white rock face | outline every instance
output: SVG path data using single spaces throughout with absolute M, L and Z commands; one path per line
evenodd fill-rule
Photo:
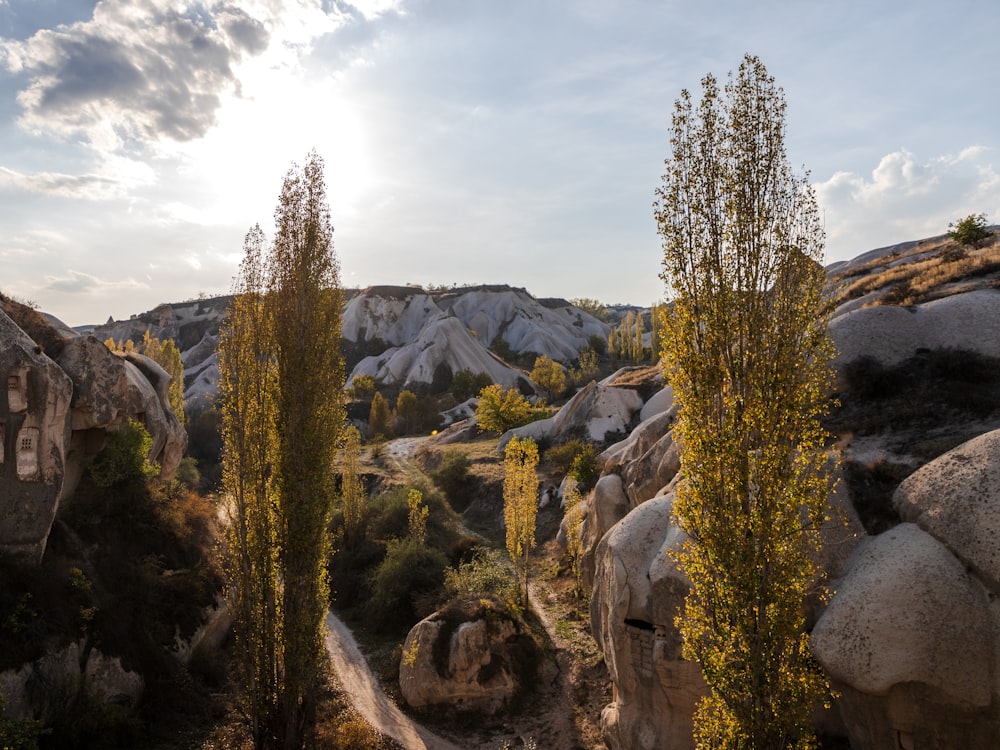
M 913 524 L 902 524 L 863 543 L 851 568 L 812 634 L 812 651 L 834 679 L 870 695 L 887 695 L 894 685 L 917 682 L 932 688 L 951 703 L 984 706 L 990 703 L 993 663 L 990 645 L 992 639 L 986 592 L 968 574 L 958 559 L 944 546 Z
M 417 339 L 403 346 L 389 349 L 381 355 L 365 358 L 352 370 L 351 379 L 361 374 L 373 376 L 379 383 L 407 388 L 433 384 L 442 368 L 446 368 L 449 383 L 450 376 L 463 369 L 486 373 L 496 382 L 506 387 L 514 387 L 522 380 L 527 381 L 526 376 L 493 356 L 473 338 L 463 324 L 456 318 L 439 315 L 422 329 Z
M 899 364 L 923 349 L 947 348 L 974 351 L 987 356 L 1000 357 L 1000 336 L 987 334 L 1000 330 L 1000 290 L 978 290 L 936 300 L 910 308 L 891 306 L 877 306 L 851 310 L 830 320 L 829 331 L 838 353 L 834 365 L 842 365 L 863 356 L 873 357 L 885 367 Z
M 349 341 L 368 341 L 379 338 L 394 346 L 401 346 L 415 340 L 430 320 L 441 315 L 442 311 L 432 299 L 421 289 L 413 287 L 389 287 L 384 286 L 370 288 L 349 300 L 343 312 L 342 325 L 342 336 Z
M 592 334 L 606 339 L 610 330 L 608 325 L 561 300 L 537 300 L 524 290 L 505 287 L 478 287 L 442 296 L 439 300 L 440 307 L 451 312 L 476 333 L 477 339 L 488 346 L 500 335 L 515 353 L 532 351 L 558 361 L 567 361 L 575 358 L 588 344 L 588 339 Z

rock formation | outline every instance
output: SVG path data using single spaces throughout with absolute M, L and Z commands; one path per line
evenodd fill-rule
M 638 393 L 632 389 L 601 385 L 592 381 L 579 391 L 552 417 L 510 430 L 501 437 L 497 449 L 502 451 L 513 436 L 529 437 L 536 441 L 566 439 L 570 437 L 583 437 L 593 442 L 602 442 L 608 433 L 623 432 L 641 408 L 642 400 Z
M 654 497 L 631 512 L 605 535 L 597 547 L 591 614 L 591 629 L 603 652 L 614 687 L 613 702 L 602 711 L 601 724 L 604 740 L 612 750 L 656 750 L 667 747 L 676 750 L 693 749 L 692 716 L 696 701 L 707 692 L 698 664 L 680 658 L 681 636 L 673 623 L 690 585 L 678 568 L 672 556 L 687 537 L 671 522 L 673 495 Z
M 1000 523 L 1000 431 L 994 431 L 961 445 L 915 472 L 900 485 L 893 499 L 905 522 L 867 541 L 855 552 L 828 608 L 816 624 L 812 638 L 813 651 L 841 694 L 842 710 L 852 747 L 862 750 L 890 747 L 921 749 L 962 747 L 974 750 L 1000 747 L 1000 625 L 997 528 Z
M 435 705 L 447 705 L 463 710 L 493 714 L 505 707 L 520 688 L 512 646 L 516 641 L 520 631 L 519 625 L 504 612 L 501 604 L 484 599 L 467 617 L 455 618 L 455 612 L 436 613 L 422 620 L 411 629 L 404 643 L 399 675 L 399 681 L 404 700 L 412 707 L 419 708 Z
M 31 324 L 31 336 L 0 309 L 0 374 L 8 387 L 0 406 L 0 550 L 29 562 L 40 562 L 58 508 L 72 496 L 87 462 L 103 447 L 105 431 L 116 429 L 126 417 L 142 421 L 154 440 L 149 459 L 160 464 L 162 477 L 169 478 L 176 470 L 185 449 L 187 435 L 170 409 L 167 393 L 169 377 L 158 365 L 143 356 L 118 357 L 93 336 L 75 335 L 65 326 L 53 326 L 35 312 L 20 306 L 16 313 Z
M 74 388 L 70 377 L 42 352 L 40 347 L 0 308 L 0 375 L 5 385 L 5 394 L 0 399 L 0 550 L 24 560 L 37 563 L 41 560 L 48 534 L 63 496 L 63 484 L 70 441 L 72 418 L 70 408 Z

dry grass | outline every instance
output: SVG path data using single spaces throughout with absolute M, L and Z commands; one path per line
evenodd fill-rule
M 830 305 L 831 309 L 847 301 L 881 291 L 882 295 L 871 301 L 870 305 L 890 304 L 904 306 L 918 304 L 949 295 L 956 291 L 951 285 L 961 282 L 969 282 L 969 288 L 1000 287 L 1000 244 L 995 242 L 987 247 L 966 251 L 950 239 L 933 244 L 919 245 L 911 255 L 922 256 L 907 262 L 902 255 L 876 259 L 864 265 L 831 275 L 830 283 L 833 290 Z

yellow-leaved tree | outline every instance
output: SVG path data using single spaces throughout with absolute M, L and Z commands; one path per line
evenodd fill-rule
M 312 151 L 301 168 L 295 166 L 286 174 L 275 213 L 276 234 L 265 256 L 259 227 L 249 233 L 234 298 L 220 337 L 220 370 L 225 455 L 224 481 L 236 521 L 228 570 L 237 603 L 235 629 L 245 646 L 236 651 L 245 685 L 254 693 L 245 697 L 257 748 L 300 748 L 308 735 L 327 664 L 321 631 L 329 600 L 326 564 L 330 549 L 328 524 L 335 495 L 335 453 L 344 423 L 343 389 L 344 377 L 340 345 L 342 299 L 321 158 Z M 253 619 L 262 611 L 273 618 L 273 625 Z
M 506 534 L 506 547 L 513 562 L 521 571 L 524 583 L 523 604 L 528 607 L 528 564 L 530 551 L 535 546 L 535 530 L 538 501 L 538 482 L 536 470 L 538 462 L 537 444 L 531 439 L 514 436 L 508 443 L 505 450 L 503 495 L 504 499 L 504 518 Z
M 695 736 L 697 747 L 766 750 L 810 745 L 812 712 L 827 690 L 824 676 L 810 656 L 803 601 L 819 575 L 814 561 L 829 493 L 824 433 L 819 422 L 828 405 L 830 347 L 820 315 L 824 272 L 821 264 L 824 239 L 814 195 L 805 178 L 792 174 L 784 147 L 785 97 L 759 59 L 748 55 L 722 91 L 711 74 L 702 80 L 702 99 L 696 108 L 685 90 L 675 104 L 671 132 L 671 152 L 654 209 L 664 249 L 663 274 L 673 302 L 666 317 L 663 353 L 680 412 L 676 426 L 685 481 L 680 484 L 674 508 L 678 524 L 691 536 L 679 559 L 693 586 L 677 619 L 683 637 L 683 655 L 700 663 L 711 694 L 695 710 Z

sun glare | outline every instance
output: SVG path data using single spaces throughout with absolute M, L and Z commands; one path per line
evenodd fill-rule
M 174 147 L 186 182 L 204 185 L 205 192 L 196 205 L 175 202 L 171 211 L 174 218 L 208 224 L 260 222 L 263 228 L 269 224 L 281 179 L 293 162 L 301 163 L 313 147 L 324 158 L 329 202 L 334 219 L 355 214 L 357 202 L 375 182 L 363 122 L 357 107 L 350 101 L 341 82 L 333 76 L 307 79 L 296 67 L 269 62 L 262 58 L 247 62 L 238 73 L 242 81 L 241 95 L 228 95 L 217 113 L 217 123 L 203 139 Z

